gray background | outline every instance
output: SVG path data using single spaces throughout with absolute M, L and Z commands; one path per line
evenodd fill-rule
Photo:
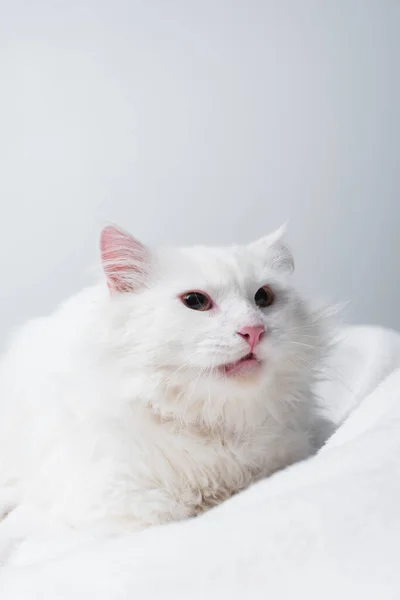
M 48 312 L 58 301 L 93 279 L 92 266 L 96 264 L 98 229 L 107 221 L 117 222 L 148 243 L 225 243 L 251 240 L 289 220 L 289 241 L 295 253 L 298 283 L 306 293 L 330 299 L 352 301 L 347 314 L 350 321 L 378 323 L 399 328 L 399 206 L 400 8 L 399 0 L 241 0 L 129 0 L 1 1 L 0 6 L 0 97 L 1 301 L 0 338 L 29 316 Z

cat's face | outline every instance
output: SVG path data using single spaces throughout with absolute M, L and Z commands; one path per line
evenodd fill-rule
M 227 248 L 194 248 L 150 251 L 122 231 L 107 227 L 103 232 L 101 244 L 103 263 L 112 299 L 116 309 L 120 340 L 127 358 L 134 368 L 158 370 L 164 372 L 171 382 L 184 381 L 198 385 L 200 380 L 219 382 L 222 386 L 257 385 L 278 369 L 291 373 L 311 363 L 318 351 L 318 324 L 293 289 L 290 281 L 293 268 L 292 256 L 281 240 L 281 231 L 247 246 Z
M 124 345 L 133 365 L 163 371 L 173 383 L 185 381 L 197 386 L 200 380 L 218 382 L 221 386 L 258 385 L 277 369 L 292 371 L 306 364 L 297 362 L 299 355 L 310 362 L 315 352 L 316 324 L 303 303 L 292 288 L 291 279 L 293 260 L 287 248 L 282 244 L 280 231 L 248 246 L 226 248 L 193 248 L 150 252 L 126 234 L 108 227 L 102 237 L 103 262 L 113 302 L 118 308 Z

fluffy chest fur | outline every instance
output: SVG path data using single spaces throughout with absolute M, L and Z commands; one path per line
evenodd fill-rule
M 172 488 L 176 501 L 187 514 L 191 516 L 212 507 L 248 486 L 253 482 L 270 474 L 276 470 L 310 454 L 312 448 L 309 437 L 302 432 L 280 426 L 268 418 L 256 428 L 245 430 L 239 433 L 234 433 L 221 430 L 202 430 L 191 426 L 182 434 L 175 425 L 162 433 L 162 444 L 158 445 L 160 458 L 157 462 L 160 468 L 158 484 L 161 488 L 166 479 L 174 482 Z
M 48 492 L 43 498 L 44 504 L 53 494 L 53 510 L 61 516 L 69 513 L 68 519 L 74 522 L 90 521 L 108 521 L 110 527 L 142 527 L 194 516 L 230 497 L 252 483 L 293 462 L 305 458 L 312 450 L 309 425 L 304 422 L 304 414 L 294 414 L 281 424 L 264 411 L 259 416 L 259 425 L 242 426 L 239 430 L 232 431 L 220 424 L 209 428 L 203 423 L 190 423 L 163 416 L 148 407 L 139 409 L 135 405 L 123 420 L 114 421 L 102 418 L 95 422 L 91 417 L 82 427 L 82 439 L 75 438 L 74 453 L 65 450 L 71 433 L 66 434 L 65 442 L 58 438 L 59 453 L 66 465 L 58 461 L 46 467 L 47 476 L 52 469 L 55 479 L 58 472 L 69 473 L 67 481 L 57 487 L 56 495 Z M 78 504 L 73 500 L 66 509 L 64 497 L 71 497 L 78 486 L 81 490 Z M 74 464 L 71 469 L 71 455 L 75 454 Z

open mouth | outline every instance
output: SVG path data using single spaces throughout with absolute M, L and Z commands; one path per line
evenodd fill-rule
M 219 368 L 224 374 L 229 375 L 246 374 L 254 371 L 258 369 L 261 363 L 252 352 L 237 361 L 223 365 Z

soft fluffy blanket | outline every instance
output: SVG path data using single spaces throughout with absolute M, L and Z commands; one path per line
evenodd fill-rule
M 320 386 L 326 412 L 340 426 L 324 447 L 315 457 L 280 472 L 197 519 L 148 530 L 138 534 L 110 539 L 97 539 L 72 531 L 27 507 L 19 507 L 0 524 L 0 600 L 76 600 L 221 599 L 282 599 L 399 600 L 400 593 L 400 336 L 392 332 L 370 327 L 355 327 L 345 331 L 332 362 L 330 381 Z

